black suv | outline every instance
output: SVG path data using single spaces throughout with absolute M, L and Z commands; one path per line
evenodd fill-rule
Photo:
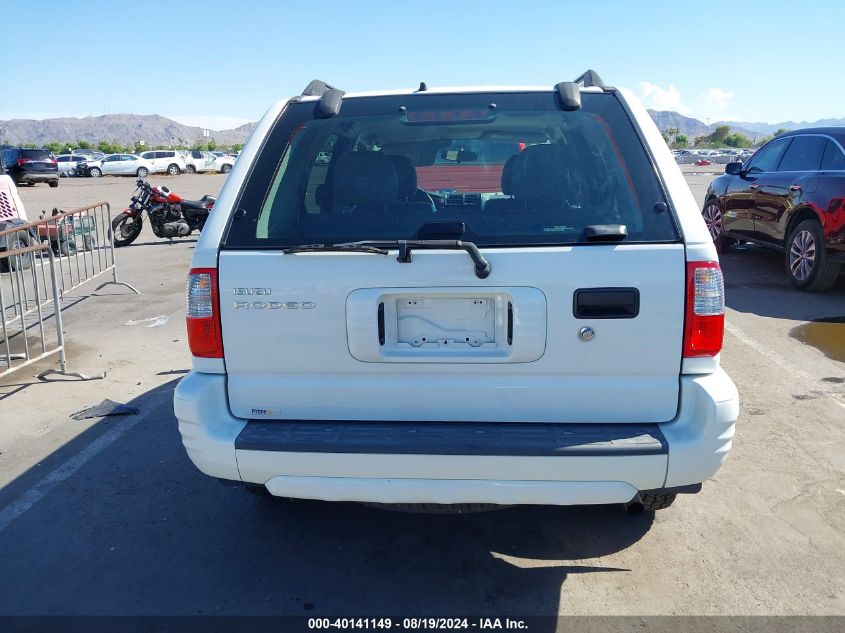
M 824 291 L 835 285 L 845 258 L 845 127 L 799 129 L 779 136 L 758 150 L 746 163 L 727 163 L 725 174 L 715 179 L 708 188 L 702 213 L 716 245 L 722 251 L 737 241 L 747 241 L 784 250 L 787 272 L 793 285 L 801 290 Z
M 5 170 L 16 184 L 26 184 L 31 186 L 38 182 L 46 182 L 52 187 L 58 187 L 59 181 L 58 165 L 55 158 L 48 149 L 29 149 L 17 147 L 3 147 L 2 152 L 2 160 Z

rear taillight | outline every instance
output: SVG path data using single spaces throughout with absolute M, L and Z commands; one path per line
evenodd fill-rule
M 20 166 L 32 162 L 31 159 L 21 158 L 16 161 L 16 164 Z
M 209 358 L 223 358 L 223 353 L 217 284 L 217 270 L 212 268 L 197 268 L 190 270 L 187 281 L 186 296 L 186 316 L 188 340 L 190 350 L 193 356 Z
M 723 342 L 725 305 L 723 276 L 718 262 L 688 262 L 687 267 L 687 293 L 683 351 L 683 357 L 696 357 L 715 356 L 720 352 Z

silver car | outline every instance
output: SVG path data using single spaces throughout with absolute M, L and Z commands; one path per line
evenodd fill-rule
M 90 177 L 99 177 L 103 175 L 130 175 L 142 178 L 146 176 L 153 171 L 153 166 L 149 161 L 137 156 L 130 154 L 115 154 L 104 157 L 101 161 L 87 161 L 83 169 Z

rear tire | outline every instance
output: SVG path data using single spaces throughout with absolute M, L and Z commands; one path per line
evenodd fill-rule
M 641 500 L 645 512 L 655 512 L 655 511 L 667 508 L 673 504 L 677 496 L 677 493 L 641 493 Z
M 89 176 L 94 178 L 98 178 L 103 175 L 101 169 L 94 167 L 89 169 Z
M 225 164 L 221 166 L 221 173 L 226 174 L 227 174 L 231 171 L 232 167 L 231 165 Z
M 175 176 L 180 174 L 181 172 L 180 168 L 176 164 L 172 164 L 168 166 L 167 171 L 168 175 Z
M 71 256 L 75 255 L 78 251 L 75 239 L 69 239 L 65 238 L 59 243 L 57 243 L 57 247 L 53 249 L 55 253 L 60 256 Z
M 139 178 L 143 178 L 147 177 L 149 173 L 148 169 L 144 167 L 139 167 L 135 175 Z
M 820 222 L 809 218 L 797 224 L 791 232 L 786 244 L 785 263 L 788 275 L 793 286 L 801 290 L 815 292 L 822 292 L 830 289 L 836 284 L 841 268 L 840 264 L 831 260 L 824 243 L 824 238 Z
M 56 180 L 52 180 L 49 182 L 49 186 L 52 188 L 56 188 L 59 186 L 59 182 L 57 178 Z
M 133 217 L 124 212 L 115 217 L 112 223 L 112 229 L 114 237 L 114 247 L 122 247 L 131 244 L 140 234 L 143 227 L 143 222 L 140 216 Z
M 17 257 L 19 258 L 7 257 L 0 259 L 0 272 L 8 272 L 29 269 L 32 265 L 33 253 L 29 252 Z M 11 248 L 7 250 L 15 250 L 29 247 L 34 244 L 26 230 L 21 230 L 11 238 Z
M 186 168 L 186 172 L 189 174 L 194 174 L 196 173 L 196 169 L 194 165 L 188 165 Z

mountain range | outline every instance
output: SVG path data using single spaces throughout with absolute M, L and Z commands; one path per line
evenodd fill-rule
M 7 144 L 33 143 L 37 145 L 53 142 L 72 142 L 84 140 L 95 144 L 102 140 L 131 147 L 138 141 L 143 141 L 147 146 L 168 145 L 192 145 L 203 142 L 203 128 L 185 125 L 158 115 L 109 114 L 95 117 L 75 118 L 58 118 L 38 120 L 28 119 L 14 119 L 0 122 L 0 142 Z M 833 118 L 810 122 L 796 122 L 790 121 L 772 124 L 747 122 L 721 121 L 708 125 L 699 120 L 684 116 L 676 112 L 649 110 L 650 115 L 661 131 L 672 128 L 678 129 L 692 141 L 695 137 L 708 134 L 718 125 L 729 125 L 732 133 L 737 131 L 756 141 L 780 128 L 795 129 L 818 126 L 830 126 L 845 125 L 845 118 Z M 234 129 L 217 131 L 211 129 L 210 136 L 220 145 L 230 145 L 245 142 L 257 124 L 247 123 Z
M 684 116 L 674 111 L 663 111 L 649 110 L 649 113 L 661 131 L 672 128 L 678 129 L 692 141 L 695 137 L 711 133 L 718 125 L 728 125 L 731 129 L 731 133 L 741 133 L 755 141 L 780 129 L 794 130 L 811 127 L 834 126 L 845 126 L 845 117 L 824 119 L 812 122 L 800 122 L 788 121 L 777 123 L 758 123 L 752 122 L 718 121 L 708 125 L 700 120 Z
M 203 142 L 203 128 L 185 125 L 158 115 L 108 114 L 102 116 L 79 118 L 58 118 L 38 120 L 30 119 L 14 119 L 0 122 L 2 144 L 32 143 L 38 145 L 53 142 L 69 142 L 87 141 L 95 144 L 104 141 L 132 147 L 138 141 L 143 141 L 147 146 L 168 145 L 192 145 Z M 220 131 L 210 130 L 210 136 L 219 145 L 228 145 L 244 143 L 255 127 L 256 123 L 248 123 L 233 129 Z
M 830 118 L 817 120 L 812 122 L 802 121 L 803 122 L 787 121 L 772 124 L 761 122 L 719 122 L 718 125 L 725 124 L 741 127 L 759 133 L 766 134 L 770 134 L 779 129 L 785 129 L 792 130 L 813 127 L 820 127 L 841 126 L 845 125 L 845 117 L 840 118 Z

